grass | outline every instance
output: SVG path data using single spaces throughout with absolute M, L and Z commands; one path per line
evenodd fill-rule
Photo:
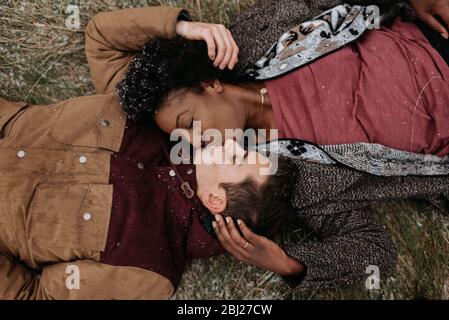
M 89 18 L 97 12 L 122 8 L 164 4 L 187 7 L 196 19 L 229 24 L 240 11 L 252 4 L 255 0 L 227 0 L 133 1 L 90 0 L 78 1 L 14 1 L 2 0 L 0 4 L 0 96 L 12 100 L 20 100 L 38 104 L 50 103 L 77 96 L 93 94 L 94 91 L 84 53 L 84 37 L 83 30 Z M 373 209 L 373 213 L 391 233 L 399 248 L 399 261 L 395 270 L 390 274 L 381 276 L 381 290 L 365 290 L 363 283 L 341 289 L 303 292 L 287 287 L 278 276 L 240 263 L 227 255 L 191 263 L 174 298 L 179 299 L 241 299 L 402 299 L 426 298 L 431 299 L 449 299 L 449 218 L 440 214 L 428 205 L 417 202 L 400 202 L 392 204 L 384 204 Z M 78 4 L 80 8 L 81 30 L 70 30 L 65 27 L 65 9 L 68 4 Z M 283 235 L 281 241 L 300 241 L 305 236 L 300 230 Z

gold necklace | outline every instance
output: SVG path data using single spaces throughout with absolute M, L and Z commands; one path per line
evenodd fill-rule
M 260 119 L 260 123 L 262 126 L 263 119 L 263 115 L 265 100 L 265 94 L 269 93 L 268 92 L 266 88 L 262 88 L 257 90 L 259 92 L 261 100 L 261 106 Z

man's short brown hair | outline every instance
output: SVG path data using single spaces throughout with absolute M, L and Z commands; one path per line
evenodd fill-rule
M 269 176 L 263 184 L 259 185 L 253 179 L 248 178 L 238 183 L 223 183 L 219 186 L 225 189 L 227 200 L 227 208 L 222 214 L 224 217 L 229 216 L 235 219 L 240 219 L 244 221 L 247 226 L 255 232 L 269 237 L 273 236 L 282 230 L 294 217 L 291 203 L 292 197 L 291 193 L 295 182 L 295 167 L 291 160 L 285 157 L 279 157 L 278 162 L 278 171 L 274 174 Z

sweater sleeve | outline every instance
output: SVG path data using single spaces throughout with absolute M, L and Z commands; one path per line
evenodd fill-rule
M 41 272 L 33 270 L 19 262 L 11 260 L 0 252 L 0 300 L 73 300 L 96 299 L 167 299 L 173 294 L 173 287 L 168 279 L 154 272 L 138 268 L 106 265 L 90 260 L 80 260 L 63 263 L 58 263 L 44 267 Z
M 311 241 L 304 243 L 284 246 L 283 248 L 286 253 L 304 265 L 306 270 L 304 274 L 294 277 L 284 277 L 286 281 L 293 286 L 299 285 L 303 289 L 314 289 L 329 288 L 349 284 L 357 280 L 365 279 L 371 274 L 366 270 L 370 266 L 379 267 L 381 280 L 383 272 L 393 267 L 396 263 L 397 255 L 394 243 L 384 227 L 372 220 L 366 210 L 360 210 L 337 213 L 308 215 L 304 220 L 305 226 L 309 228 L 319 237 L 320 241 Z
M 180 8 L 161 6 L 159 7 L 152 7 L 134 8 L 98 13 L 89 22 L 85 31 L 85 50 L 93 82 L 97 93 L 107 93 L 112 92 L 118 82 L 122 79 L 128 68 L 130 62 L 136 52 L 141 50 L 146 42 L 151 39 L 156 37 L 163 38 L 170 38 L 175 36 L 175 29 L 178 18 L 185 20 L 188 16 L 187 12 Z

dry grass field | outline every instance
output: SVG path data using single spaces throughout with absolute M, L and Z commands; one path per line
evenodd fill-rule
M 122 8 L 164 4 L 187 7 L 196 19 L 229 24 L 240 11 L 252 4 L 254 0 L 211 0 L 147 1 L 129 0 L 123 1 L 101 0 L 65 1 L 61 0 L 47 1 L 18 1 L 0 0 L 0 96 L 12 100 L 22 100 L 37 104 L 54 102 L 77 96 L 94 94 L 84 53 L 84 29 L 90 17 L 98 12 Z M 443 216 L 425 203 L 410 202 L 383 204 L 373 209 L 373 214 L 382 221 L 392 234 L 399 249 L 399 259 L 396 269 L 389 274 L 381 274 L 381 289 L 368 291 L 362 282 L 346 289 L 302 292 L 286 286 L 278 276 L 240 263 L 228 256 L 224 256 L 190 263 L 175 299 L 271 299 L 449 299 L 449 218 Z M 65 10 L 68 4 L 80 5 L 81 25 L 79 30 L 67 29 L 65 25 L 66 14 Z M 300 229 L 281 236 L 279 241 L 304 241 L 306 236 Z

